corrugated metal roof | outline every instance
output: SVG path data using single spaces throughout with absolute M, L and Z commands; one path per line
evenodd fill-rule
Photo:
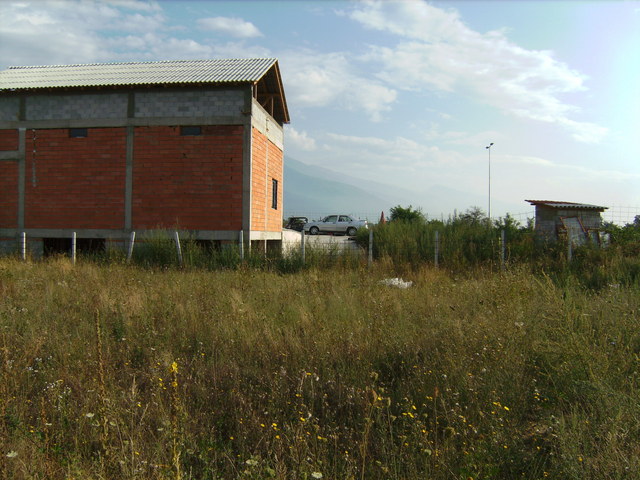
M 578 209 L 588 209 L 601 210 L 605 210 L 609 207 L 578 203 L 570 202 L 557 201 L 539 200 L 524 200 L 534 205 L 539 205 L 546 206 L 551 208 Z
M 22 67 L 12 67 L 0 72 L 0 90 L 16 90 L 48 88 L 58 88 L 177 84 L 200 83 L 254 83 L 260 80 L 278 60 L 273 58 L 254 58 L 252 59 L 221 59 L 145 62 L 62 65 Z

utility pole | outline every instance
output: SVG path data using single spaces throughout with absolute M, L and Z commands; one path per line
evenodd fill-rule
M 489 160 L 488 167 L 488 217 L 490 223 L 491 221 L 491 148 L 494 144 L 495 143 L 490 143 L 489 145 L 485 147 L 488 151 Z

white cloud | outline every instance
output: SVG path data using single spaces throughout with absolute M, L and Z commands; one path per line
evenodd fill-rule
M 198 25 L 203 29 L 217 32 L 238 38 L 251 38 L 263 36 L 259 30 L 255 25 L 240 18 L 232 17 L 210 17 L 208 18 L 203 18 L 198 20 Z
M 589 143 L 599 143 L 608 133 L 608 129 L 593 123 L 581 122 L 576 122 L 569 119 L 565 118 L 559 120 L 558 123 L 569 130 L 573 131 L 572 137 L 580 142 Z
M 145 15 L 138 13 L 135 14 L 123 16 L 114 27 L 117 27 L 118 30 L 126 31 L 139 32 L 154 31 L 160 29 L 164 26 L 165 19 L 163 15 L 159 14 L 149 15 Z
M 471 133 L 467 131 L 461 131 L 441 130 L 438 124 L 432 122 L 428 130 L 423 133 L 425 140 L 430 141 L 435 141 L 452 145 L 462 145 L 474 148 L 481 148 L 491 142 L 496 142 L 501 140 L 504 136 L 503 132 L 493 131 L 482 131 L 475 133 Z
M 146 34 L 161 30 L 166 20 L 155 2 L 120 1 L 112 2 L 84 1 L 42 1 L 35 3 L 3 3 L 0 13 L 0 57 L 4 65 L 27 65 L 94 62 L 99 61 L 109 61 L 123 57 L 122 50 L 131 50 L 126 40 L 131 40 L 134 52 L 141 48 Z M 115 36 L 103 37 L 103 31 L 116 32 Z M 119 47 L 116 51 L 108 49 L 110 45 Z
M 552 52 L 522 48 L 507 39 L 503 32 L 495 31 L 482 34 L 467 27 L 453 10 L 446 11 L 421 1 L 404 1 L 398 2 L 368 1 L 360 4 L 351 11 L 350 16 L 368 28 L 390 32 L 406 40 L 392 47 L 371 46 L 370 52 L 361 59 L 382 64 L 378 78 L 398 88 L 416 90 L 428 87 L 434 90 L 462 94 L 479 100 L 512 115 L 558 125 L 571 133 L 575 139 L 584 142 L 598 142 L 606 135 L 607 129 L 590 123 L 571 120 L 569 115 L 577 112 L 577 108 L 561 99 L 564 94 L 586 90 L 585 77 L 554 57 Z
M 408 138 L 397 136 L 393 138 L 366 137 L 329 133 L 328 138 L 327 148 L 346 157 L 352 157 L 352 161 L 363 160 L 369 167 L 380 166 L 398 168 L 408 168 L 412 169 L 418 166 L 424 166 L 428 164 L 445 163 L 456 160 L 454 156 L 446 157 L 438 147 L 417 142 Z
M 162 10 L 159 4 L 155 1 L 145 0 L 146 1 L 138 0 L 107 0 L 109 4 L 110 4 L 116 7 L 125 8 L 135 10 L 150 12 L 158 12 Z
M 286 80 L 288 97 L 293 98 L 299 107 L 323 107 L 332 104 L 344 109 L 353 111 L 364 110 L 372 120 L 377 121 L 381 120 L 382 112 L 389 111 L 397 95 L 396 91 L 385 86 L 380 82 L 361 76 L 347 55 L 343 53 L 337 52 L 323 54 L 313 51 L 303 50 L 283 54 L 283 76 Z
M 509 163 L 517 165 L 524 165 L 522 164 L 531 165 L 545 167 L 552 167 L 557 166 L 551 161 L 543 158 L 530 156 L 512 155 L 506 155 L 504 154 L 499 156 L 499 159 L 494 156 L 494 159 L 506 164 Z
M 214 44 L 201 43 L 190 38 L 179 38 L 166 34 L 173 30 L 158 3 L 132 0 L 103 1 L 40 1 L 35 9 L 33 3 L 5 3 L 0 10 L 0 69 L 10 65 L 34 65 L 144 60 L 190 59 L 226 57 L 271 56 L 270 52 L 261 46 L 252 47 L 236 43 Z
M 285 128 L 285 137 L 288 145 L 301 150 L 306 151 L 313 151 L 317 149 L 316 141 L 308 135 L 306 131 L 299 132 L 294 128 L 288 125 Z
M 501 154 L 491 157 L 496 163 L 505 165 L 509 164 L 519 167 L 530 166 L 537 167 L 537 174 L 542 178 L 554 178 L 556 181 L 560 179 L 564 182 L 576 183 L 579 178 L 579 182 L 592 181 L 614 182 L 635 181 L 640 180 L 640 174 L 625 172 L 619 170 L 594 168 L 581 165 L 576 165 L 557 163 L 544 158 L 530 156 Z M 539 170 L 546 169 L 553 169 L 553 172 Z

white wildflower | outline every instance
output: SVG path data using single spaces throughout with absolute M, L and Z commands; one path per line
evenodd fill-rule
M 399 278 L 395 277 L 397 278 L 390 278 L 382 280 L 378 283 L 388 286 L 391 286 L 399 288 L 404 289 L 411 287 L 414 283 L 411 281 L 404 281 L 403 279 Z

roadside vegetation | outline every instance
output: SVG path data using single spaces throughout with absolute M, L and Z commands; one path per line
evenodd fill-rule
M 610 244 L 605 248 L 590 244 L 573 249 L 570 260 L 566 240 L 561 240 L 555 243 L 544 243 L 535 237 L 532 220 L 523 225 L 510 216 L 490 221 L 479 208 L 473 208 L 444 220 L 429 220 L 418 210 L 398 206 L 391 209 L 390 222 L 373 226 L 373 257 L 387 262 L 396 270 L 420 268 L 426 264 L 435 265 L 435 252 L 438 251 L 438 266 L 453 274 L 471 272 L 477 270 L 499 271 L 504 269 L 523 268 L 535 274 L 547 275 L 557 283 L 562 284 L 570 279 L 588 288 L 597 290 L 616 283 L 637 284 L 640 279 L 640 215 L 632 223 L 622 226 L 606 223 L 602 230 L 610 235 Z M 360 230 L 356 241 L 364 248 L 369 245 L 369 232 Z
M 443 251 L 441 268 L 435 268 L 430 254 L 405 258 L 381 247 L 370 269 L 365 258 L 309 253 L 306 260 L 249 257 L 241 263 L 231 251 L 209 252 L 186 242 L 183 267 L 179 269 L 164 240 L 126 265 L 121 259 L 82 258 L 74 265 L 64 256 L 36 262 L 0 257 L 0 479 L 99 479 L 474 479 L 637 479 L 640 468 L 640 310 L 637 239 L 628 225 L 609 249 L 577 249 L 570 265 L 561 258 L 562 250 L 516 262 L 512 254 L 505 270 L 476 247 L 477 262 Z M 376 230 L 376 235 L 414 235 L 434 226 L 426 220 L 391 223 Z M 437 227 L 468 234 L 483 224 L 454 225 L 455 221 Z M 404 290 L 379 283 L 397 275 L 414 284 Z

